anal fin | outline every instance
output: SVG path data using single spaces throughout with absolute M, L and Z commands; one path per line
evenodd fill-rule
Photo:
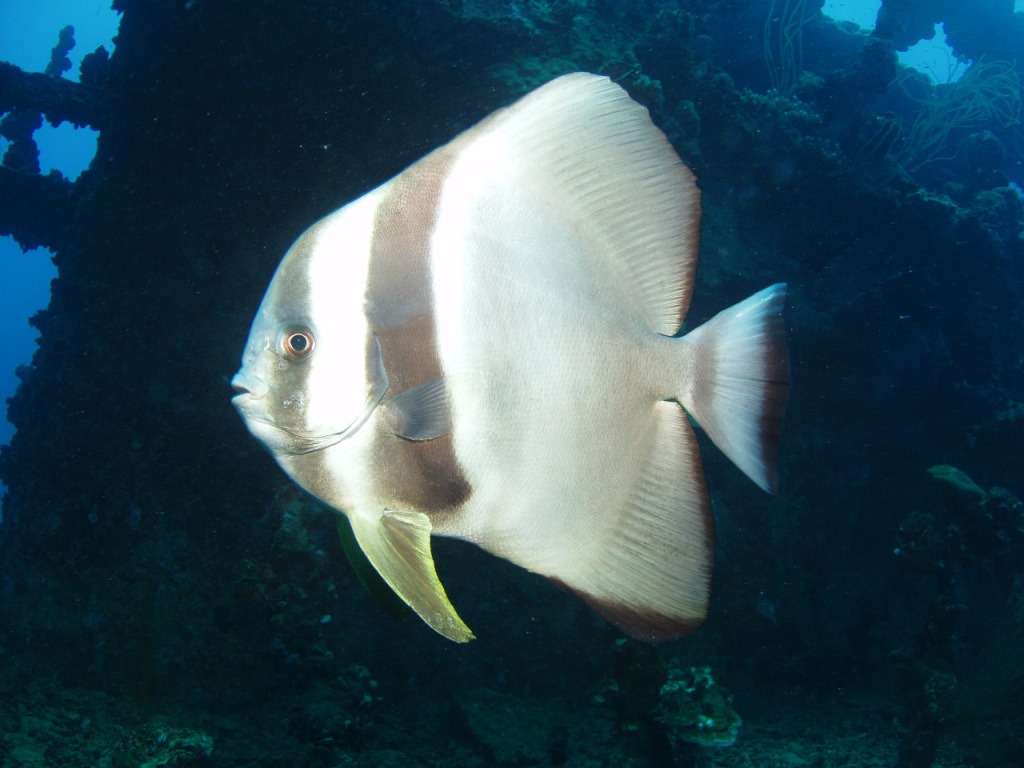
M 570 581 L 554 577 L 628 635 L 649 642 L 663 642 L 693 631 L 704 621 L 708 607 L 714 551 L 714 525 L 696 438 L 683 410 L 674 402 L 661 401 L 656 404 L 647 456 L 625 505 L 612 518 L 601 545 Z
M 456 642 L 465 642 L 475 638 L 473 633 L 458 615 L 450 602 L 436 573 L 430 547 L 431 523 L 425 513 L 385 510 L 378 516 L 355 513 L 348 516 L 357 542 L 376 570 L 400 598 L 414 610 L 429 626 L 440 634 Z
M 335 515 L 340 539 L 346 556 L 360 582 L 386 612 L 398 619 L 403 620 L 410 616 L 411 611 L 407 604 L 399 598 L 379 574 L 365 554 L 356 539 L 350 522 L 347 516 L 339 513 Z

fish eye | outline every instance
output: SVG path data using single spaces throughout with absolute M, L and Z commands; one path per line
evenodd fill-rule
M 282 332 L 280 338 L 280 348 L 282 353 L 286 358 L 297 361 L 306 359 L 312 352 L 315 346 L 315 338 L 311 329 L 304 326 L 288 326 Z

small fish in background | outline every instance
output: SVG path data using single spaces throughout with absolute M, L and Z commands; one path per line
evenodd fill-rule
M 251 431 L 295 482 L 348 519 L 360 548 L 389 586 L 433 629 L 456 642 L 473 639 L 435 575 L 430 534 L 468 540 L 577 594 L 624 632 L 647 642 L 665 641 L 695 629 L 707 615 L 714 546 L 713 519 L 691 417 L 744 473 L 769 493 L 777 487 L 777 441 L 790 384 L 783 320 L 785 285 L 772 285 L 677 338 L 692 295 L 699 246 L 701 206 L 696 180 L 640 105 L 607 78 L 579 72 L 557 78 L 476 125 L 381 186 L 325 217 L 302 234 L 284 257 L 257 312 L 234 385 L 234 403 Z

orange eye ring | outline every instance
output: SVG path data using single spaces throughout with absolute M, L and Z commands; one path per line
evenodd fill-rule
M 304 326 L 289 326 L 282 331 L 279 344 L 282 354 L 290 360 L 299 361 L 307 359 L 312 353 L 315 347 L 315 338 L 312 330 Z

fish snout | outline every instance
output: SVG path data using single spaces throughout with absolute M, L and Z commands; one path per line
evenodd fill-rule
M 237 394 L 232 399 L 233 403 L 244 398 L 248 398 L 256 400 L 264 398 L 269 393 L 269 387 L 265 381 L 241 371 L 231 379 L 231 386 Z

